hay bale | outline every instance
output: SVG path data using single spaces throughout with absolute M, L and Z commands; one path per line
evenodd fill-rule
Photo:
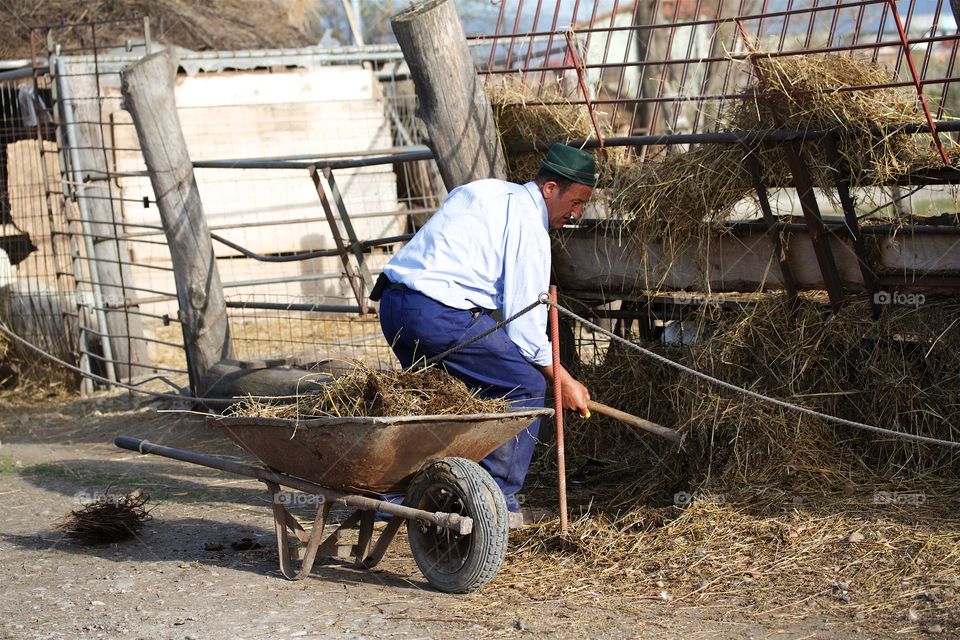
M 503 398 L 482 399 L 460 380 L 435 367 L 419 371 L 394 371 L 382 372 L 357 364 L 353 370 L 330 382 L 317 384 L 318 388 L 307 392 L 291 401 L 266 402 L 250 398 L 231 409 L 230 415 L 297 419 L 311 417 L 375 416 L 381 417 L 440 415 L 459 415 L 483 413 L 502 413 L 509 409 L 509 402 Z

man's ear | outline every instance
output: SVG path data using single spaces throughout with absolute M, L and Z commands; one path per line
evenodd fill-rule
M 548 180 L 541 185 L 541 191 L 544 198 L 551 198 L 558 192 L 559 188 L 558 183 L 554 181 Z

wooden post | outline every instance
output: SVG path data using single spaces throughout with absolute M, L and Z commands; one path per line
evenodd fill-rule
M 447 0 L 427 0 L 415 3 L 392 18 L 391 24 L 407 63 L 416 88 L 419 104 L 418 115 L 426 124 L 430 137 L 430 144 L 447 191 L 478 178 L 506 178 L 506 163 L 498 138 L 493 114 L 469 51 L 461 23 L 453 1 Z
M 72 63 L 64 65 L 64 78 L 67 89 L 68 108 L 72 109 L 72 123 L 69 142 L 75 147 L 75 173 L 85 184 L 77 186 L 78 197 L 83 199 L 81 214 L 85 213 L 85 232 L 91 235 L 88 245 L 92 250 L 90 269 L 95 269 L 100 291 L 106 326 L 100 328 L 109 344 L 113 362 L 105 365 L 113 368 L 117 379 L 129 379 L 137 374 L 150 371 L 140 315 L 128 312 L 137 308 L 136 293 L 129 289 L 133 283 L 129 252 L 124 241 L 118 238 L 123 232 L 122 219 L 115 199 L 119 194 L 111 192 L 109 182 L 105 180 L 109 170 L 101 125 L 104 117 L 100 107 L 100 93 L 95 72 L 91 64 Z
M 140 60 L 121 72 L 121 87 L 126 107 L 132 116 L 155 194 L 172 260 L 191 385 L 194 395 L 204 395 L 204 373 L 215 364 L 232 356 L 232 352 L 223 291 L 196 181 L 175 105 L 174 88 L 178 63 L 173 50 L 165 49 Z

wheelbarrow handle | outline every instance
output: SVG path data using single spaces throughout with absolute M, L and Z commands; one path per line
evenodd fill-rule
M 587 405 L 590 410 L 610 417 L 629 425 L 648 431 L 673 442 L 681 443 L 683 439 L 683 435 L 675 430 L 644 419 L 592 400 L 590 400 Z

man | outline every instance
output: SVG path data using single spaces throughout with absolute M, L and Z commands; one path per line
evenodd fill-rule
M 548 288 L 550 271 L 550 240 L 547 232 L 579 219 L 595 185 L 595 163 L 592 154 L 565 145 L 553 144 L 535 180 L 522 185 L 491 179 L 476 181 L 453 190 L 435 215 L 383 269 L 390 286 L 383 287 L 379 313 L 383 333 L 404 367 L 436 355 L 491 328 L 496 322 L 490 314 L 498 308 L 506 319 L 534 302 Z M 586 414 L 590 393 L 561 366 L 553 368 L 552 353 L 546 334 L 547 308 L 540 306 L 479 341 L 444 358 L 443 368 L 485 397 L 507 397 L 515 407 L 543 407 L 547 383 L 559 377 L 564 408 Z M 516 494 L 521 488 L 533 454 L 539 421 L 480 461 L 503 491 L 510 512 L 520 511 Z

